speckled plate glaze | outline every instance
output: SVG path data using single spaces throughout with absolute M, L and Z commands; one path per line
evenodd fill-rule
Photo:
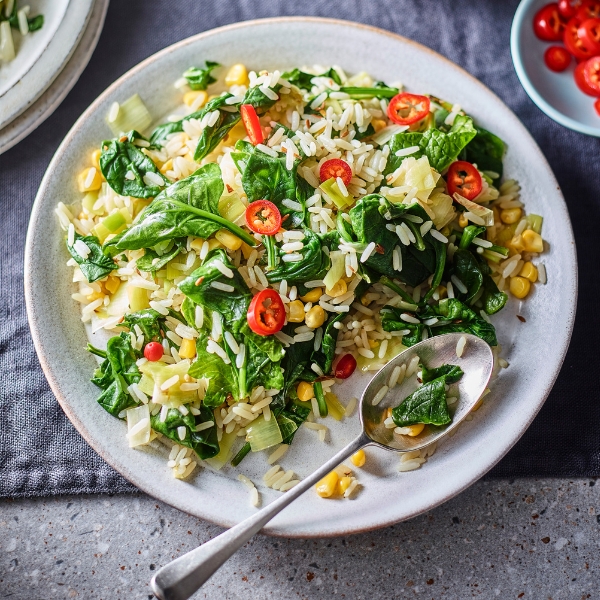
M 16 56 L 10 63 L 0 66 L 0 129 L 7 125 L 36 101 L 58 76 L 74 52 L 86 29 L 94 4 L 94 0 L 55 0 L 49 1 L 37 0 L 33 6 L 31 14 L 44 14 L 45 18 L 44 26 L 38 31 L 21 38 L 20 33 L 14 33 Z
M 512 363 L 497 381 L 494 391 L 472 421 L 465 423 L 454 437 L 444 442 L 425 466 L 416 472 L 398 473 L 398 458 L 383 451 L 368 450 L 368 462 L 356 473 L 363 487 L 354 500 L 324 500 L 309 492 L 267 525 L 266 533 L 300 537 L 341 535 L 381 527 L 415 516 L 453 497 L 487 472 L 522 435 L 547 397 L 561 366 L 572 331 L 577 295 L 577 268 L 574 242 L 566 205 L 556 181 L 539 148 L 513 113 L 489 90 L 457 66 L 421 45 L 385 31 L 348 22 L 310 18 L 285 18 L 246 22 L 210 31 L 180 42 L 154 55 L 120 78 L 82 115 L 59 148 L 43 180 L 33 210 L 27 240 L 25 264 L 25 289 L 30 325 L 40 361 L 55 394 L 70 419 L 95 450 L 138 488 L 190 514 L 230 527 L 252 513 L 248 491 L 236 478 L 239 471 L 259 482 L 267 467 L 264 453 L 247 457 L 239 470 L 225 468 L 217 474 L 204 467 L 188 482 L 175 481 L 166 466 L 166 453 L 160 444 L 140 451 L 128 449 L 124 426 L 96 405 L 97 389 L 88 381 L 96 360 L 83 350 L 87 340 L 76 303 L 69 297 L 73 291 L 63 236 L 54 213 L 55 203 L 79 200 L 74 175 L 87 165 L 89 154 L 109 133 L 104 120 L 111 104 L 139 92 L 153 116 L 167 115 L 181 100 L 172 83 L 189 66 L 207 58 L 228 65 L 243 60 L 250 68 L 283 68 L 307 64 L 340 64 L 347 72 L 368 71 L 377 79 L 405 82 L 409 90 L 431 93 L 459 103 L 482 124 L 507 141 L 506 173 L 520 181 L 529 210 L 545 215 L 544 236 L 551 246 L 544 258 L 548 273 L 548 285 L 538 286 L 523 306 L 513 300 L 495 321 L 506 358 Z M 332 431 L 328 443 L 317 442 L 315 432 L 302 428 L 281 464 L 304 477 L 355 436 L 359 428 L 357 415 L 340 423 L 328 419 Z M 342 400 L 361 394 L 369 377 L 355 376 L 337 389 Z M 267 503 L 279 493 L 260 486 L 262 502 Z M 526 324 L 516 319 L 516 313 L 526 317 Z
M 522 0 L 515 14 L 511 29 L 511 53 L 516 73 L 526 92 L 537 106 L 551 118 L 563 126 L 585 134 L 600 137 L 600 117 L 594 108 L 595 99 L 583 93 L 576 85 L 573 74 L 576 64 L 574 59 L 566 70 L 560 73 L 554 72 L 547 68 L 544 62 L 544 53 L 547 48 L 557 44 L 542 41 L 535 36 L 532 25 L 533 18 L 537 11 L 549 2 L 545 0 Z

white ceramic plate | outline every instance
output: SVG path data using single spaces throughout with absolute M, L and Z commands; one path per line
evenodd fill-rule
M 14 32 L 16 56 L 10 63 L 0 65 L 0 130 L 34 103 L 57 77 L 72 55 L 84 32 L 94 4 L 94 0 L 38 0 L 32 4 L 31 15 L 43 14 L 45 18 L 44 26 L 39 31 L 33 32 L 22 38 L 19 32 Z
M 78 80 L 81 74 L 87 65 L 95 49 L 103 27 L 109 0 L 95 0 L 92 12 L 85 30 L 75 50 L 64 67 L 56 78 L 37 100 L 8 124 L 0 130 L 0 154 L 8 150 L 28 135 L 42 123 L 55 111 Z
M 165 465 L 165 452 L 159 447 L 131 451 L 127 446 L 124 426 L 96 405 L 97 389 L 88 382 L 96 361 L 83 350 L 87 340 L 72 293 L 64 239 L 53 212 L 57 201 L 71 202 L 78 199 L 74 175 L 87 165 L 89 154 L 109 133 L 104 120 L 111 104 L 139 92 L 153 115 L 165 115 L 181 101 L 173 83 L 187 67 L 207 58 L 228 65 L 244 60 L 251 68 L 284 68 L 307 64 L 340 64 L 347 72 L 368 71 L 376 78 L 389 81 L 402 80 L 410 90 L 433 94 L 461 104 L 465 110 L 507 142 L 506 173 L 520 181 L 529 211 L 545 215 L 544 236 L 551 246 L 544 258 L 548 273 L 548 285 L 539 285 L 523 306 L 513 301 L 495 320 L 504 352 L 511 365 L 500 377 L 494 391 L 472 421 L 463 425 L 455 436 L 445 442 L 421 470 L 398 474 L 398 458 L 383 451 L 369 450 L 367 465 L 356 474 L 364 487 L 354 500 L 324 500 L 308 492 L 266 527 L 268 533 L 291 536 L 329 536 L 376 528 L 415 516 L 451 498 L 487 472 L 521 436 L 545 400 L 560 369 L 573 327 L 577 290 L 577 268 L 574 242 L 566 206 L 555 179 L 538 146 L 513 113 L 487 88 L 452 63 L 427 48 L 385 31 L 347 22 L 309 18 L 283 18 L 242 23 L 210 31 L 178 43 L 149 58 L 117 81 L 83 114 L 59 148 L 43 180 L 34 207 L 27 240 L 25 282 L 29 320 L 41 364 L 62 407 L 86 440 L 117 470 L 144 491 L 188 513 L 229 527 L 253 512 L 247 488 L 235 479 L 239 471 L 259 482 L 267 467 L 263 452 L 246 458 L 238 471 L 227 467 L 217 474 L 202 468 L 191 482 L 175 481 Z M 331 434 L 329 443 L 318 443 L 313 431 L 302 428 L 281 464 L 304 477 L 355 435 L 359 424 L 356 416 L 339 424 L 330 418 Z M 342 399 L 361 393 L 368 379 L 356 377 L 337 388 Z M 279 493 L 261 488 L 262 503 L 268 502 Z M 516 318 L 517 313 L 527 318 L 525 324 Z

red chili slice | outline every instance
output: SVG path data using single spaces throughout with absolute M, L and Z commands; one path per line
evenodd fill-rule
M 585 62 L 582 70 L 585 82 L 590 89 L 594 91 L 594 96 L 600 96 L 600 56 L 596 56 Z
M 584 0 L 579 8 L 577 9 L 576 16 L 582 20 L 600 17 L 600 1 L 594 0 Z
M 249 204 L 245 213 L 245 218 L 247 226 L 254 232 L 264 235 L 275 235 L 281 226 L 282 220 L 281 214 L 277 207 L 272 202 L 265 200 L 259 200 Z
M 324 182 L 332 178 L 340 177 L 345 185 L 348 186 L 352 178 L 352 172 L 351 168 L 347 162 L 341 159 L 331 159 L 322 164 L 319 173 L 321 182 Z
M 159 361 L 162 357 L 164 352 L 162 344 L 155 342 L 150 342 L 145 346 L 144 351 L 144 355 L 147 360 L 151 362 Z
M 590 18 L 582 22 L 577 30 L 578 36 L 585 47 L 594 55 L 600 54 L 600 18 Z
M 587 60 L 593 56 L 593 52 L 587 47 L 579 36 L 578 30 L 583 20 L 576 16 L 571 19 L 567 24 L 564 31 L 564 43 L 567 49 L 578 61 Z
M 346 379 L 350 377 L 356 369 L 357 363 L 355 357 L 351 354 L 347 354 L 342 356 L 335 366 L 334 373 L 335 378 L 342 379 Z
M 574 1 L 570 0 L 559 0 L 558 5 L 558 10 L 563 19 L 567 20 L 573 17 L 576 13 L 580 4 L 577 0 Z
M 581 62 L 576 66 L 574 73 L 574 78 L 577 85 L 582 92 L 590 96 L 596 97 L 600 96 L 600 94 L 593 88 L 589 85 L 586 79 L 584 71 L 587 62 Z
M 599 99 L 595 101 L 594 106 L 595 109 L 598 115 L 600 116 L 600 99 Z
M 250 304 L 247 314 L 247 320 L 250 327 L 255 333 L 264 336 L 274 334 L 281 330 L 285 322 L 286 315 L 284 305 L 278 293 L 272 289 L 268 288 L 263 290 L 254 296 Z
M 572 58 L 571 54 L 562 46 L 551 46 L 545 51 L 544 56 L 545 63 L 548 68 L 553 71 L 558 72 L 564 71 L 568 67 L 571 62 Z
M 535 15 L 533 19 L 533 27 L 535 35 L 540 39 L 546 41 L 559 41 L 562 39 L 565 25 L 560 13 L 559 8 L 557 3 L 551 3 L 541 8 Z
M 243 104 L 240 108 L 240 112 L 243 124 L 245 128 L 250 141 L 254 145 L 262 144 L 264 140 L 264 134 L 262 130 L 258 116 L 253 106 L 249 104 Z
M 387 111 L 389 118 L 395 123 L 401 125 L 410 125 L 419 121 L 428 115 L 430 108 L 430 102 L 429 98 L 425 96 L 407 93 L 400 93 L 392 98 L 389 103 Z
M 450 165 L 447 175 L 447 186 L 449 195 L 453 197 L 456 192 L 468 200 L 473 200 L 478 196 L 482 189 L 482 178 L 475 166 L 467 161 L 456 161 Z

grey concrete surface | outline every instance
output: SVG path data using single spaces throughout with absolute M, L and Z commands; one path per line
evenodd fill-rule
M 413 598 L 433 599 L 500 598 L 569 599 L 600 598 L 599 558 L 600 536 L 600 491 L 594 480 L 523 480 L 483 480 L 446 504 L 417 518 L 379 531 L 341 538 L 306 540 L 259 536 L 252 540 L 205 585 L 195 598 L 236 600 L 345 598 L 378 600 Z M 220 532 L 220 528 L 188 516 L 143 494 L 116 496 L 71 496 L 42 499 L 5 500 L 0 502 L 0 597 L 15 600 L 61 599 L 144 600 L 153 598 L 148 583 L 155 569 Z

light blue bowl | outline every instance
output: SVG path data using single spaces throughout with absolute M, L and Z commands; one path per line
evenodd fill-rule
M 515 69 L 519 79 L 527 93 L 536 105 L 551 118 L 563 126 L 585 134 L 600 137 L 600 117 L 594 107 L 594 99 L 580 91 L 576 85 L 573 76 L 575 60 L 565 72 L 556 73 L 547 68 L 544 62 L 544 52 L 550 45 L 562 45 L 558 42 L 552 43 L 540 41 L 533 32 L 532 22 L 535 14 L 540 8 L 549 2 L 549 0 L 523 0 L 518 7 L 513 20 L 511 31 L 511 53 Z

